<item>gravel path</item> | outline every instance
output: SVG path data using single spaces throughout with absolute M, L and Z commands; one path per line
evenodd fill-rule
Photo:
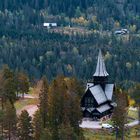
M 28 105 L 22 108 L 22 109 L 17 111 L 17 114 L 20 115 L 23 110 L 27 110 L 27 111 L 31 117 L 32 117 L 37 110 L 38 109 L 37 105 Z
M 83 119 L 81 124 L 80 125 L 81 128 L 85 128 L 94 129 L 100 129 L 103 127 L 101 126 L 102 122 L 101 121 L 97 121 L 87 120 Z M 136 125 L 138 125 L 138 120 L 134 120 L 134 121 L 127 124 L 125 124 L 125 126 L 132 127 Z
M 80 125 L 81 128 L 85 128 L 96 129 L 101 129 L 102 128 L 101 123 L 100 121 L 96 121 L 86 120 L 82 120 L 82 123 Z

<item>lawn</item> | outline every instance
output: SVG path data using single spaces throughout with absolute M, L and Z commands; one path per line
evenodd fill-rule
M 87 140 L 115 140 L 115 132 L 114 135 L 112 131 L 111 133 L 109 130 L 102 130 L 104 129 L 99 130 L 85 129 L 84 130 L 84 135 L 86 139 Z M 125 140 L 140 140 L 140 126 L 136 126 L 134 127 L 129 129 L 126 133 L 126 135 Z
M 111 132 L 104 130 L 98 130 L 84 129 L 84 135 L 86 139 L 87 140 L 115 140 L 115 138 L 116 137 L 112 136 Z
M 35 93 L 34 95 L 33 88 L 30 87 L 28 95 L 30 95 L 36 98 L 31 99 L 33 98 L 21 98 L 15 102 L 15 106 L 17 110 L 19 110 L 28 105 L 37 105 L 38 103 L 37 95 Z
M 136 110 L 129 110 L 128 113 L 128 117 L 129 117 L 135 120 L 138 119 L 138 111 Z
M 34 98 L 36 99 L 20 99 L 17 101 L 15 103 L 16 110 L 19 110 L 28 105 L 34 105 L 38 104 L 38 99 Z

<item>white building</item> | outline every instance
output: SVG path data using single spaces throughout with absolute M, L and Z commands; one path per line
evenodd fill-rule
M 43 26 L 49 28 L 47 29 L 57 27 L 57 23 L 43 23 Z

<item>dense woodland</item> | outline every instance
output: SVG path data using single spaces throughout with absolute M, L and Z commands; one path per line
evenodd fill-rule
M 0 69 L 3 69 L 0 72 L 0 133 L 1 138 L 5 138 L 14 139 L 18 137 L 21 140 L 40 140 L 46 140 L 47 137 L 50 140 L 84 140 L 83 133 L 79 126 L 79 122 L 81 121 L 80 106 L 80 100 L 83 93 L 83 86 L 87 80 L 92 80 L 92 76 L 95 71 L 95 67 L 97 62 L 97 57 L 99 49 L 102 49 L 108 73 L 110 74 L 110 82 L 114 82 L 122 88 L 128 90 L 128 92 L 117 91 L 118 95 L 118 98 L 125 99 L 126 95 L 121 93 L 134 93 L 131 98 L 135 99 L 135 106 L 139 107 L 139 113 L 140 115 L 139 98 L 139 90 L 140 86 L 135 84 L 140 82 L 140 25 L 140 2 L 137 0 L 0 0 Z M 17 118 L 16 111 L 14 104 L 18 97 L 19 92 L 24 98 L 24 93 L 29 93 L 29 87 L 33 86 L 44 74 L 47 78 L 40 79 L 39 90 L 39 109 L 32 119 L 26 111 L 23 111 Z M 118 125 L 120 133 L 123 136 L 127 110 L 127 102 L 116 99 L 123 105 L 122 112 L 122 116 L 116 115 L 115 116 L 113 121 L 115 125 Z M 58 24 L 58 28 L 48 30 L 47 28 L 43 27 L 43 22 L 55 22 Z M 114 31 L 118 30 L 124 28 L 128 29 L 129 33 L 125 35 L 115 35 Z M 80 84 L 75 78 L 64 78 L 73 76 L 82 81 Z M 116 108 L 116 114 L 120 114 L 120 108 Z M 2 67 L 6 64 L 10 67 Z M 119 121 L 121 116 L 122 122 Z M 72 30 L 68 32 L 66 29 Z M 63 75 L 66 77 L 60 76 L 56 75 Z M 12 120 L 8 118 L 13 118 Z
M 140 18 L 139 15 L 139 4 L 134 0 L 128 0 L 106 1 L 98 2 L 97 0 L 91 1 L 92 0 L 66 1 L 49 1 L 41 0 L 43 1 L 34 0 L 30 1 L 14 0 L 9 1 L 1 0 L 0 7 L 0 58 L 0 64 L 1 68 L 4 64 L 8 64 L 10 68 L 16 71 L 23 71 L 27 73 L 32 81 L 34 79 L 39 79 L 42 75 L 46 75 L 49 81 L 59 74 L 63 74 L 66 76 L 75 76 L 83 80 L 87 80 L 92 79 L 92 75 L 94 72 L 99 48 L 102 48 L 103 54 L 105 55 L 105 59 L 108 72 L 112 81 L 121 82 L 126 86 L 133 83 L 132 81 L 139 82 L 140 80 L 139 74 L 140 70 L 140 56 L 139 25 Z M 57 22 L 60 27 L 62 28 L 63 32 L 50 32 L 45 28 L 43 28 L 43 22 Z M 91 31 L 90 33 L 83 32 L 82 34 L 72 31 L 72 34 L 65 34 L 64 31 L 63 26 L 68 26 L 69 24 L 75 27 L 79 27 Z M 130 35 L 120 36 L 115 36 L 112 32 L 116 29 L 123 28 L 124 26 L 130 30 Z M 120 14 L 117 14 L 119 10 Z
M 0 6 L 1 14 L 0 14 L 2 19 L 6 18 L 6 20 L 10 21 L 6 23 L 10 26 L 15 26 L 16 28 L 19 26 L 24 26 L 33 24 L 34 25 L 38 25 L 44 21 L 49 19 L 50 15 L 54 15 L 59 17 L 54 19 L 59 19 L 59 22 L 63 25 L 66 23 L 70 24 L 72 22 L 71 18 L 82 17 L 86 20 L 84 21 L 90 21 L 89 24 L 92 27 L 96 29 L 100 29 L 106 30 L 110 30 L 119 24 L 123 27 L 129 27 L 135 25 L 138 31 L 140 27 L 140 3 L 137 2 L 137 0 L 105 0 L 107 1 L 102 0 L 98 1 L 99 0 L 68 0 L 70 1 L 64 0 L 29 0 L 31 1 L 25 0 L 1 0 Z M 4 26 L 6 21 L 1 20 L 1 24 L 2 23 L 4 22 Z M 6 17 L 10 17 L 10 20 L 9 18 L 7 19 Z M 95 19 L 96 16 L 96 21 Z
M 17 114 L 14 102 L 19 99 L 18 93 L 23 94 L 22 100 L 24 97 L 24 93 L 28 93 L 30 84 L 27 75 L 21 72 L 16 74 L 11 71 L 6 65 L 0 73 L 0 139 L 3 140 L 7 139 L 10 140 L 48 140 L 46 139 L 53 140 L 84 140 L 83 133 L 79 126 L 82 118 L 80 106 L 80 99 L 83 94 L 83 88 L 79 82 L 74 78 L 67 78 L 63 76 L 59 76 L 56 78 L 49 84 L 46 78 L 47 77 L 43 77 L 34 88 L 34 91 L 36 91 L 36 94 L 39 95 L 38 108 L 37 112 L 31 117 L 26 110 L 23 110 L 19 116 Z
M 97 57 L 99 48 L 102 48 L 103 53 L 105 57 L 105 61 L 107 70 L 110 75 L 111 80 L 118 82 L 123 81 L 134 81 L 139 82 L 140 80 L 139 74 L 140 70 L 140 51 L 139 46 L 140 42 L 139 40 L 139 36 L 120 37 L 112 35 L 113 36 L 102 36 L 98 33 L 89 35 L 61 35 L 57 33 L 49 33 L 44 30 L 39 29 L 37 30 L 28 30 L 28 33 L 25 32 L 21 33 L 16 33 L 12 31 L 2 32 L 6 36 L 1 36 L 0 43 L 0 65 L 8 64 L 10 68 L 14 69 L 16 71 L 23 71 L 27 73 L 30 77 L 30 79 L 39 79 L 42 75 L 46 75 L 48 78 L 50 80 L 55 77 L 59 74 L 63 74 L 66 76 L 75 76 L 81 79 L 85 80 L 92 79 L 92 75 L 95 71 L 95 67 L 97 62 Z M 6 34 L 11 34 L 10 37 Z

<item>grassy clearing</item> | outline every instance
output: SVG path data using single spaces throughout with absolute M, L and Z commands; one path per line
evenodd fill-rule
M 104 129 L 100 130 L 84 129 L 84 135 L 86 139 L 87 140 L 115 140 L 115 133 L 111 132 L 108 130 L 102 130 Z M 127 129 L 125 140 L 140 140 L 140 126 L 136 126 L 132 128 L 131 127 L 128 131 Z
M 138 111 L 133 110 L 129 110 L 128 113 L 128 117 L 135 119 L 135 120 L 138 119 Z
M 19 100 L 15 102 L 15 106 L 17 110 L 19 110 L 28 105 L 34 105 L 38 104 L 38 99 L 34 98 L 36 99 L 19 99 Z
M 84 135 L 86 139 L 87 140 L 114 140 L 115 138 L 116 137 L 113 138 L 112 134 L 106 130 L 98 130 L 84 129 Z

